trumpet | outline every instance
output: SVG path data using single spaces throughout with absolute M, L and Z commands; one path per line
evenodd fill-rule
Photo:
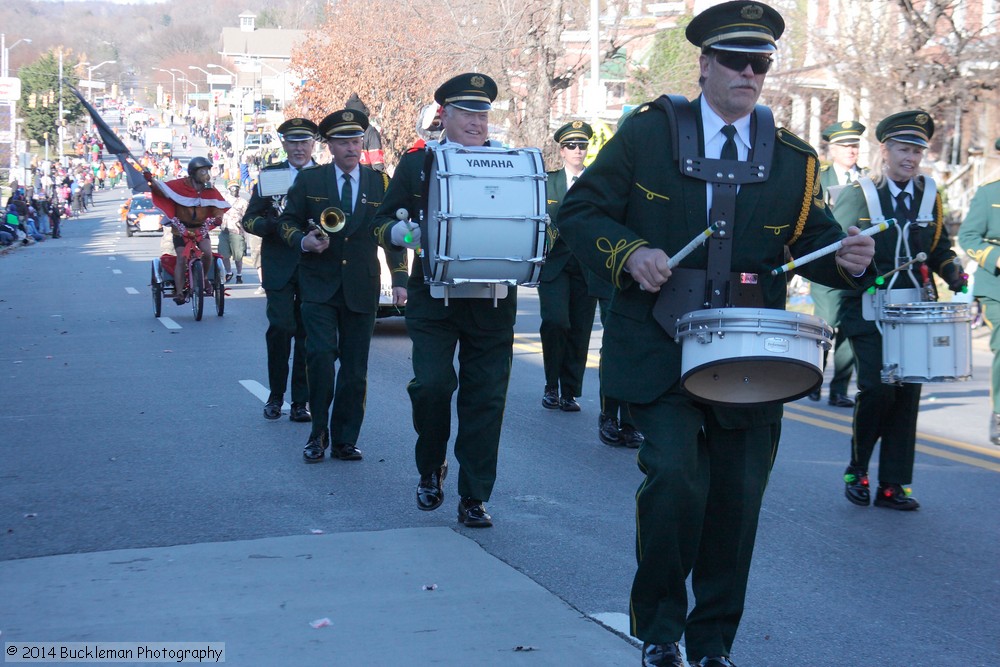
M 322 211 L 318 227 L 313 220 L 309 219 L 310 228 L 318 229 L 321 237 L 326 237 L 331 234 L 335 234 L 341 231 L 346 224 L 346 216 L 341 209 L 334 207 L 328 207 Z

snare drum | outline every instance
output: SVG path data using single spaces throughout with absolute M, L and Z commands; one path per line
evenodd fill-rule
M 739 308 L 695 310 L 679 318 L 676 338 L 682 346 L 682 368 L 681 385 L 687 392 L 708 403 L 728 405 L 746 405 L 793 401 L 810 393 L 822 383 L 822 353 L 832 345 L 833 329 L 821 319 L 808 314 L 771 309 Z
M 883 383 L 922 383 L 963 381 L 971 378 L 971 331 L 972 311 L 970 303 L 952 302 L 919 302 L 900 304 L 887 304 L 883 306 L 881 316 L 883 364 L 881 374 Z
M 496 286 L 536 286 L 545 251 L 546 214 L 545 175 L 541 152 L 535 148 L 508 149 L 488 147 L 466 147 L 450 144 L 432 147 L 433 159 L 429 175 L 428 206 L 423 233 L 425 279 L 432 287 L 432 296 L 477 297 L 495 295 Z

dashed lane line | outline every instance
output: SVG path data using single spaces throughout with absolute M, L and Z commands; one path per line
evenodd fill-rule
M 168 329 L 176 330 L 183 328 L 176 322 L 168 317 L 161 317 L 157 318 L 160 323 Z
M 126 287 L 125 289 L 126 293 L 131 295 L 135 295 L 139 294 L 138 290 L 132 287 Z
M 253 380 L 240 380 L 239 383 L 248 391 L 260 400 L 262 403 L 266 403 L 270 394 L 269 390 L 260 383 Z M 284 411 L 290 410 L 290 406 L 288 402 L 283 402 L 282 409 Z

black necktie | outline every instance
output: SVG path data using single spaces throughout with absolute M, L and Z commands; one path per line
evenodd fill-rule
M 898 222 L 909 221 L 910 212 L 907 203 L 908 194 L 904 191 L 900 191 L 896 196 L 895 215 Z
M 736 143 L 734 139 L 736 132 L 735 126 L 727 125 L 720 130 L 725 135 L 726 139 L 721 151 L 720 158 L 724 160 L 738 160 L 738 153 Z
M 351 178 L 349 174 L 345 173 L 343 175 L 344 182 L 341 192 L 341 208 L 345 215 L 351 215 L 352 211 L 353 197 Z

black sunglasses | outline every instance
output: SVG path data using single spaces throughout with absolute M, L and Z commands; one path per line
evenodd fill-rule
M 566 143 L 562 143 L 560 147 L 565 148 L 572 150 L 575 149 L 584 151 L 588 149 L 588 143 L 584 142 L 568 142 Z
M 716 60 L 722 65 L 728 69 L 738 72 L 743 72 L 748 64 L 749 64 L 754 74 L 763 74 L 767 73 L 773 63 L 773 59 L 769 56 L 765 54 L 713 50 Z

